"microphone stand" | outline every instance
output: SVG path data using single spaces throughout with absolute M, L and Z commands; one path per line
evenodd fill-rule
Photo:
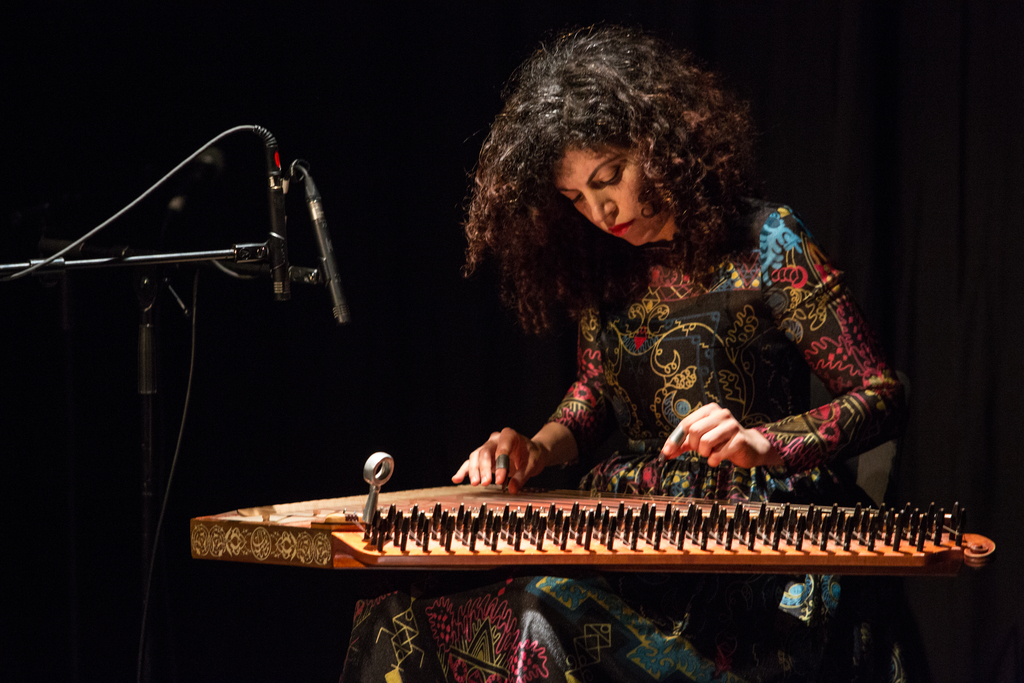
M 93 258 L 58 258 L 32 272 L 38 276 L 77 270 L 123 267 L 136 267 L 140 269 L 134 284 L 140 308 L 138 347 L 138 391 L 141 403 L 141 521 L 142 593 L 145 601 L 147 572 L 156 542 L 154 524 L 157 508 L 154 487 L 154 427 L 155 397 L 157 393 L 155 364 L 156 352 L 155 304 L 164 280 L 155 267 L 162 264 L 201 263 L 217 264 L 243 275 L 272 277 L 269 243 L 244 243 L 232 245 L 231 249 L 169 253 L 136 253 L 129 248 L 89 249 L 93 252 L 106 252 L 112 255 Z M 330 281 L 323 270 L 288 265 L 288 279 L 292 282 L 330 286 Z M 24 263 L 0 264 L 0 277 L 26 269 L 43 260 L 39 259 Z M 151 680 L 149 648 L 151 640 L 147 639 L 143 681 Z M 53 240 L 43 240 L 41 247 L 45 250 L 59 243 Z

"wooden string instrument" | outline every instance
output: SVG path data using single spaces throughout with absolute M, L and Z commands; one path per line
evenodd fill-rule
M 191 520 L 191 549 L 195 558 L 335 568 L 481 569 L 515 565 L 561 566 L 576 565 L 619 571 L 955 575 L 963 565 L 979 568 L 991 557 L 996 545 L 985 537 L 965 532 L 966 511 L 955 504 L 949 511 L 931 506 L 928 510 L 825 507 L 754 502 L 733 503 L 681 498 L 598 495 L 586 492 L 528 490 L 512 496 L 496 487 L 455 486 L 378 494 L 377 500 L 355 497 L 244 509 Z

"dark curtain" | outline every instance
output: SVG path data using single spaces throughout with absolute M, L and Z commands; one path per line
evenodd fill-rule
M 461 214 L 467 179 L 508 75 L 541 38 L 563 28 L 605 21 L 641 25 L 693 51 L 749 102 L 760 131 L 759 161 L 768 197 L 794 206 L 829 253 L 840 263 L 896 366 L 912 380 L 912 414 L 899 467 L 899 501 L 967 506 L 971 528 L 998 543 L 996 564 L 952 578 L 905 580 L 934 681 L 1024 681 L 1024 599 L 1019 579 L 1024 471 L 1017 434 L 1022 415 L 1021 301 L 1024 180 L 1024 5 L 968 0 L 952 3 L 736 2 L 381 4 L 371 8 L 292 3 L 229 9 L 210 2 L 158 6 L 45 3 L 8 13 L 0 50 L 5 124 L 0 263 L 35 259 L 40 236 L 70 239 L 109 216 L 215 133 L 241 123 L 261 124 L 276 134 L 286 160 L 307 158 L 322 194 L 355 322 L 334 328 L 325 291 L 296 287 L 291 303 L 273 303 L 268 282 L 234 282 L 203 269 L 199 281 L 195 385 L 156 570 L 151 615 L 153 680 L 334 680 L 341 669 L 354 599 L 373 590 L 373 575 L 192 561 L 188 556 L 187 519 L 239 507 L 362 493 L 362 460 L 379 449 L 396 456 L 395 489 L 440 485 L 489 431 L 507 425 L 529 432 L 544 420 L 572 379 L 575 333 L 568 325 L 546 339 L 525 338 L 499 306 L 491 272 L 461 279 Z M 0 451 L 6 580 L 0 606 L 3 680 L 122 680 L 134 676 L 141 592 L 139 423 L 135 351 L 139 315 L 131 270 L 109 270 L 0 283 Z M 188 186 L 177 180 L 92 243 L 196 251 L 267 238 L 262 152 L 254 137 L 236 136 L 223 142 L 224 169 Z M 166 481 L 184 399 L 191 329 L 167 289 L 158 298 L 157 479 Z M 293 191 L 288 206 L 293 262 L 311 266 L 316 255 L 302 199 Z M 186 305 L 192 305 L 191 269 L 157 271 Z M 579 471 L 545 473 L 547 487 L 572 486 Z M 189 198 L 180 214 L 164 208 L 179 192 Z

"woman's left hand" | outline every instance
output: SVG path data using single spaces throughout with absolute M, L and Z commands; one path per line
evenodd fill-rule
M 783 464 L 780 454 L 759 431 L 742 427 L 729 410 L 711 402 L 685 416 L 673 434 L 681 432 L 686 435 L 681 442 L 666 441 L 661 453 L 670 460 L 688 451 L 694 451 L 706 458 L 710 466 L 718 466 L 724 460 L 728 460 L 738 467 L 747 468 Z

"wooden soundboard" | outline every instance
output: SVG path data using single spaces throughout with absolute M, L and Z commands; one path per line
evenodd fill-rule
M 242 509 L 190 520 L 193 558 L 342 569 L 486 569 L 504 566 L 587 566 L 617 571 L 954 575 L 964 566 L 979 567 L 990 558 L 996 546 L 989 538 L 964 532 L 966 513 L 956 505 L 949 511 L 886 510 L 754 503 L 736 504 L 702 500 L 604 495 L 591 497 L 588 492 L 526 490 L 515 496 L 494 487 L 451 486 L 380 494 L 374 518 L 365 524 L 361 514 L 367 498 L 362 496 Z

